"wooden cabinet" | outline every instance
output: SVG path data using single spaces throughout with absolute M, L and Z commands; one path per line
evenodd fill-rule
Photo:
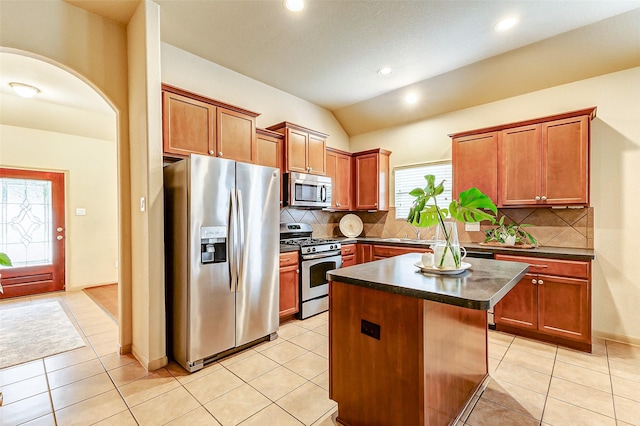
M 167 85 L 162 85 L 163 95 L 163 148 L 165 156 L 183 158 L 192 153 L 215 156 L 250 163 L 256 163 L 256 118 L 259 114 L 211 99 Z
M 389 157 L 392 152 L 382 149 L 374 149 L 353 154 L 354 192 L 354 196 L 355 210 L 373 210 L 388 211 L 389 203 Z
M 255 117 L 251 117 L 241 113 L 220 107 L 217 107 L 217 156 L 223 158 L 248 163 L 256 163 L 256 130 Z
M 267 129 L 284 135 L 284 147 L 285 171 L 305 173 L 320 175 L 326 175 L 326 156 L 325 152 L 327 135 L 323 133 L 313 130 L 288 122 L 284 122 L 268 127 Z
M 358 243 L 356 247 L 356 264 L 360 264 L 369 262 L 373 260 L 373 245 L 364 243 Z
M 556 115 L 470 131 L 451 134 L 452 140 L 454 195 L 473 186 L 480 188 L 500 207 L 570 205 L 589 206 L 589 172 L 590 124 L 596 113 L 596 107 Z
M 338 211 L 347 211 L 351 210 L 351 182 L 352 178 L 351 167 L 351 154 L 337 149 L 326 148 L 326 175 L 332 178 L 332 209 Z
M 342 245 L 341 249 L 342 259 L 342 267 L 352 266 L 356 264 L 356 244 L 345 244 L 347 245 Z
M 358 243 L 356 247 L 356 263 L 359 264 L 405 254 L 410 253 L 420 253 L 431 252 L 431 249 L 426 247 L 404 247 L 384 245 L 378 244 Z M 347 266 L 344 263 L 344 252 L 343 255 L 343 266 Z
M 497 187 L 498 177 L 498 132 L 489 132 L 462 137 L 453 138 L 452 149 L 453 193 L 456 199 L 459 193 L 473 187 L 478 188 L 496 204 L 498 199 L 498 191 Z
M 280 201 L 282 204 L 282 173 L 284 172 L 283 167 L 283 141 L 284 137 L 282 134 L 263 129 L 256 129 L 256 164 L 280 169 L 281 182 L 280 189 Z
M 588 204 L 588 179 L 589 136 L 590 116 L 580 116 L 504 130 L 500 133 L 499 146 L 501 176 L 499 197 L 503 206 L 522 205 L 549 205 Z
M 496 329 L 551 342 L 591 352 L 591 273 L 590 262 L 548 259 L 506 255 L 495 255 L 496 260 L 525 262 L 530 264 L 529 272 L 495 307 Z
M 259 128 L 260 129 L 256 129 L 256 164 L 265 166 L 279 168 L 282 172 L 283 166 L 283 140 L 284 136 L 282 134 Z
M 280 253 L 280 267 L 279 271 L 280 281 L 280 303 L 279 314 L 280 318 L 289 317 L 299 312 L 299 275 L 298 252 L 294 252 Z
M 427 248 L 407 247 L 403 247 L 380 245 L 373 245 L 373 260 L 378 260 L 382 259 L 401 255 L 409 253 L 420 253 L 431 252 L 431 249 Z
M 189 97 L 166 91 L 163 94 L 163 149 L 165 154 L 181 156 L 187 156 L 192 153 L 207 155 L 214 152 L 215 148 L 216 114 L 216 108 L 208 103 L 195 100 Z

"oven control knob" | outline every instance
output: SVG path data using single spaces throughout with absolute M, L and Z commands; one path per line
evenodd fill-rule
M 330 250 L 334 249 L 334 246 L 332 245 L 330 245 Z
M 312 247 L 312 251 L 315 252 L 316 250 L 315 246 L 313 249 Z

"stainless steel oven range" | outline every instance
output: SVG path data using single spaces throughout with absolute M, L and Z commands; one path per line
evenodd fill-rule
M 297 246 L 300 258 L 300 311 L 297 317 L 304 319 L 328 310 L 328 283 L 326 275 L 327 271 L 342 267 L 341 245 L 340 241 L 329 239 L 315 239 L 311 237 L 312 233 L 312 225 L 301 223 L 280 223 L 280 244 Z

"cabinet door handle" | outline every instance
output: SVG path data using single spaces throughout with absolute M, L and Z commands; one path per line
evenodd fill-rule
M 210 150 L 209 153 L 210 155 L 214 155 L 214 151 L 212 150 Z
M 540 201 L 541 197 L 539 196 L 535 196 L 535 200 L 538 201 Z
M 548 268 L 548 265 L 529 264 L 530 267 L 535 268 L 539 268 L 543 269 L 544 268 Z
M 223 157 L 223 153 L 221 152 L 219 152 L 218 155 L 219 157 Z
M 537 280 L 536 279 L 532 279 L 532 284 L 537 284 Z
M 299 273 L 300 272 L 299 269 L 296 269 L 296 273 Z
M 540 285 L 544 284 L 543 280 L 538 280 L 538 284 Z
M 374 202 L 374 206 L 377 206 L 379 204 L 376 202 Z
M 542 201 L 546 201 L 547 199 L 547 197 L 546 196 L 542 196 L 541 199 Z

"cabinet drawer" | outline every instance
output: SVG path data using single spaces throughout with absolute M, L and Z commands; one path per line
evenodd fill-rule
M 527 263 L 530 265 L 528 273 L 533 274 L 540 274 L 561 276 L 590 279 L 590 262 L 582 261 L 562 260 L 521 256 L 505 255 L 495 254 L 495 260 L 513 261 Z
M 290 252 L 286 253 L 281 253 L 280 256 L 280 267 L 290 266 L 299 264 L 298 263 L 298 252 Z
M 431 250 L 427 248 L 411 248 L 390 246 L 374 245 L 373 252 L 374 257 L 383 258 L 388 257 L 392 257 L 409 253 L 423 253 Z
M 348 245 L 343 245 L 341 248 L 341 252 L 342 256 L 346 256 L 355 254 L 355 244 L 346 244 Z

